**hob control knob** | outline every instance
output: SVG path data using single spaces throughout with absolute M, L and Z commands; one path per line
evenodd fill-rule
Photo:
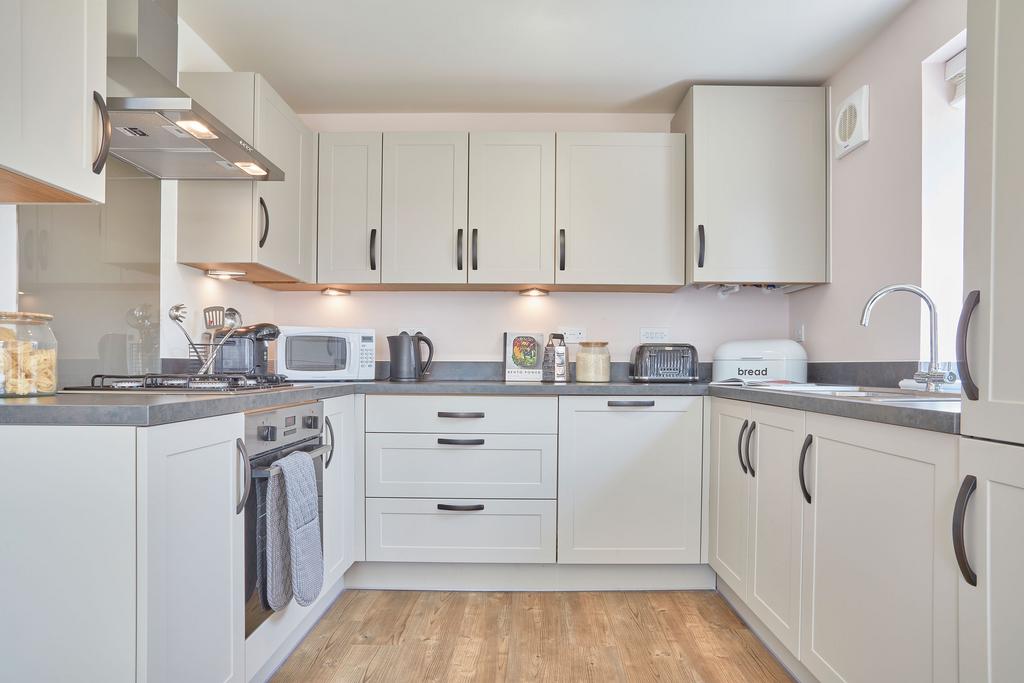
M 320 418 L 316 416 L 307 416 L 303 418 L 303 427 L 307 429 L 320 429 Z
M 272 442 L 277 440 L 277 426 L 259 426 L 257 429 L 257 438 L 262 441 Z

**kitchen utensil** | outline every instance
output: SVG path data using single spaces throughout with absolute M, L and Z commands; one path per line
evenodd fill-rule
M 431 340 L 420 332 L 410 335 L 404 331 L 397 335 L 388 337 L 390 352 L 390 381 L 401 382 L 409 382 L 418 381 L 428 374 L 434 353 L 434 348 Z M 428 346 L 428 358 L 423 364 L 420 347 L 421 342 Z
M 216 330 L 222 328 L 224 324 L 224 318 L 225 308 L 222 306 L 209 306 L 203 309 L 205 326 L 207 330 Z
M 198 358 L 203 359 L 202 355 L 183 324 L 187 317 L 187 306 L 182 303 L 172 305 L 167 314 L 171 320 L 176 323 L 184 335 L 189 345 Z
M 240 312 L 236 308 L 230 307 L 226 307 L 224 313 L 225 317 L 232 316 L 237 322 L 238 326 L 242 326 L 244 324 L 242 316 Z
M 213 365 L 218 353 L 221 349 L 226 341 L 230 339 L 235 330 L 240 326 L 240 314 L 236 311 L 230 313 L 225 309 L 224 316 L 224 327 L 221 329 L 227 329 L 227 331 L 221 339 L 219 343 L 210 350 L 209 355 L 197 374 L 205 374 L 209 372 Z
M 567 381 L 567 350 L 563 334 L 551 333 L 544 351 L 542 366 L 542 382 L 563 383 Z
M 692 345 L 681 343 L 664 343 L 662 344 L 642 344 L 634 348 L 631 355 L 630 376 L 634 382 L 675 382 L 682 383 L 699 381 L 697 350 Z

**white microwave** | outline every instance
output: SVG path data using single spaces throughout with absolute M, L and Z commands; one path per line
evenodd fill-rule
M 371 329 L 358 329 L 296 326 L 280 326 L 280 334 L 269 354 L 274 361 L 274 371 L 295 382 L 308 381 L 336 381 L 373 380 L 375 376 L 375 331 Z

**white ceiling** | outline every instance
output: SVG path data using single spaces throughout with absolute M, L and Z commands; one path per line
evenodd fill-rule
M 690 82 L 821 83 L 911 0 L 454 0 L 180 0 L 179 13 L 235 70 L 260 71 L 298 112 L 669 112 L 675 110 Z

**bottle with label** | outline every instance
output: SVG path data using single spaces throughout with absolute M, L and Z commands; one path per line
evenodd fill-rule
M 551 333 L 544 350 L 544 354 L 542 366 L 542 381 L 552 383 L 565 383 L 567 379 L 567 349 L 564 339 L 564 335 Z

